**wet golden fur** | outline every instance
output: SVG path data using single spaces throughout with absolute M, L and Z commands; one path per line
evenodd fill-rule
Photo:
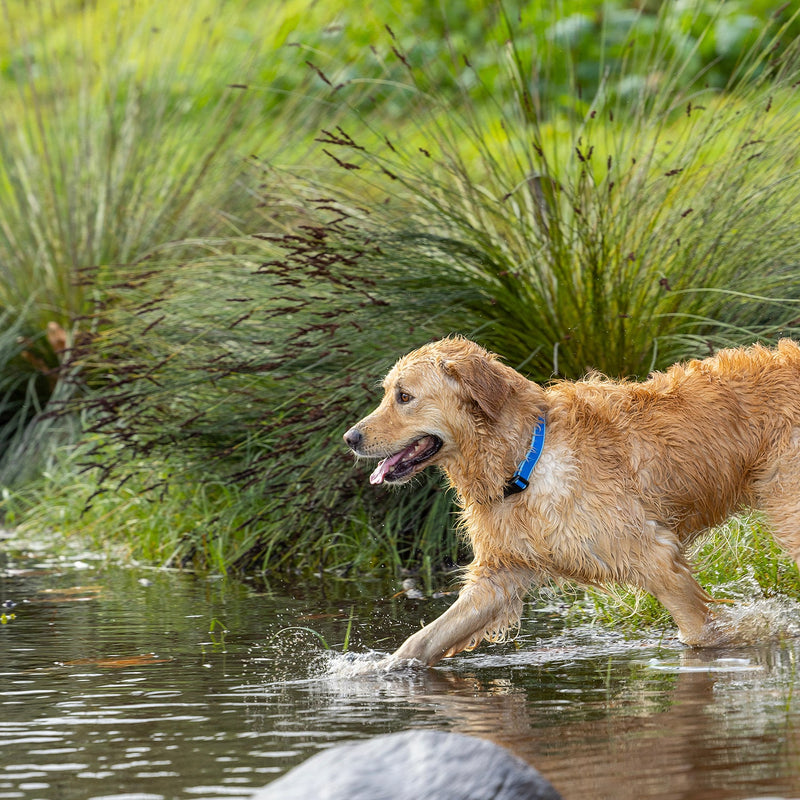
M 618 582 L 640 586 L 657 597 L 672 614 L 684 642 L 693 645 L 720 644 L 727 636 L 709 611 L 707 595 L 694 579 L 682 551 L 693 538 L 744 506 L 764 511 L 777 541 L 800 563 L 800 346 L 786 339 L 775 348 L 727 349 L 710 358 L 677 365 L 643 383 L 617 382 L 596 376 L 579 382 L 557 382 L 544 388 L 528 380 L 477 345 L 459 337 L 428 344 L 398 360 L 384 381 L 385 394 L 380 406 L 344 436 L 360 457 L 385 458 L 425 434 L 439 436 L 443 446 L 426 464 L 438 465 L 458 494 L 462 523 L 475 554 L 458 599 L 443 615 L 409 638 L 394 655 L 430 664 L 485 640 L 498 640 L 517 624 L 529 586 L 551 575 L 590 584 Z M 504 498 L 502 490 L 526 452 L 538 416 L 547 418 L 545 447 L 526 491 Z

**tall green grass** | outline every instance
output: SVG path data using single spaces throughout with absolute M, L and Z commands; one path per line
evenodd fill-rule
M 17 446 L 0 448 L 0 482 L 17 484 L 30 474 L 34 454 L 52 440 L 53 422 L 40 417 L 56 385 L 54 369 L 84 339 L 102 330 L 127 281 L 151 270 L 150 261 L 165 247 L 178 259 L 182 241 L 234 232 L 244 217 L 254 218 L 253 204 L 239 182 L 249 155 L 265 148 L 281 153 L 283 132 L 264 124 L 264 118 L 280 103 L 282 124 L 299 130 L 316 122 L 318 110 L 308 76 L 294 86 L 304 103 L 279 91 L 252 90 L 280 71 L 285 33 L 270 25 L 276 13 L 258 15 L 249 7 L 228 8 L 223 16 L 214 2 L 195 0 L 187 4 L 90 5 L 79 9 L 41 3 L 2 5 L 4 58 L 0 78 L 0 309 L 16 339 L 0 349 L 0 375 L 8 388 L 0 418 L 0 441 L 16 437 Z M 45 333 L 52 322 L 67 332 L 68 353 L 55 353 Z M 58 387 L 59 403 L 75 387 L 75 371 L 69 366 Z M 19 449 L 23 441 L 34 447 L 27 454 Z M 19 358 L 21 351 L 35 352 L 35 358 Z
M 216 197 L 224 225 L 198 231 L 190 203 L 182 232 L 150 231 L 147 250 L 91 272 L 96 303 L 70 360 L 83 392 L 86 442 L 50 468 L 48 483 L 28 486 L 26 523 L 120 536 L 145 558 L 221 569 L 301 568 L 347 572 L 402 565 L 435 565 L 464 556 L 453 527 L 452 500 L 434 475 L 401 492 L 375 491 L 345 451 L 340 434 L 378 400 L 377 380 L 399 354 L 432 337 L 457 331 L 477 338 L 535 380 L 578 376 L 589 368 L 631 377 L 722 346 L 791 334 L 799 317 L 797 224 L 797 18 L 777 18 L 728 52 L 725 70 L 709 56 L 728 12 L 709 17 L 665 4 L 659 17 L 626 13 L 609 3 L 603 15 L 560 13 L 495 6 L 469 21 L 483 36 L 444 24 L 436 49 L 394 24 L 369 41 L 360 62 L 338 58 L 322 37 L 283 53 L 284 74 L 303 75 L 297 115 L 267 102 L 278 140 L 255 151 L 239 184 L 208 170 L 198 177 L 198 203 Z M 601 43 L 596 58 L 586 59 L 587 40 Z M 257 85 L 241 96 L 260 107 Z M 294 154 L 280 147 L 292 130 Z M 167 147 L 160 168 L 172 176 Z M 213 141 L 199 131 L 192 146 Z M 309 120 L 320 123 L 304 137 Z
M 147 273 L 125 272 L 103 325 L 75 354 L 94 393 L 84 407 L 96 450 L 83 454 L 99 480 L 88 519 L 102 525 L 117 496 L 150 488 L 158 509 L 183 508 L 157 550 L 175 559 L 254 568 L 290 565 L 343 571 L 459 557 L 450 499 L 432 476 L 404 493 L 375 492 L 340 443 L 341 432 L 377 400 L 375 382 L 397 355 L 429 338 L 457 331 L 476 337 L 535 379 L 578 375 L 593 367 L 614 375 L 636 375 L 723 346 L 790 333 L 798 316 L 796 93 L 797 42 L 784 36 L 794 20 L 774 22 L 735 67 L 725 91 L 709 87 L 693 72 L 697 50 L 716 29 L 713 19 L 684 47 L 674 47 L 674 19 L 665 11 L 659 19 L 636 18 L 590 96 L 582 89 L 578 65 L 555 35 L 532 49 L 524 18 L 506 17 L 484 73 L 470 53 L 452 52 L 430 64 L 389 29 L 364 64 L 365 76 L 341 80 L 328 63 L 306 65 L 332 118 L 316 134 L 318 153 L 301 167 L 280 167 L 270 158 L 250 159 L 249 195 L 261 221 L 241 220 L 238 235 L 163 246 L 148 261 Z M 376 90 L 385 109 L 401 103 L 409 119 L 388 129 L 366 111 Z M 570 82 L 567 94 L 542 91 L 553 69 Z M 151 507 L 139 500 L 122 506 L 132 522 Z
M 230 41 L 221 43 L 211 21 L 189 23 L 176 11 L 130 18 L 118 11 L 96 21 L 105 25 L 98 44 L 96 30 L 86 18 L 71 29 L 74 39 L 62 44 L 49 30 L 58 20 L 51 18 L 19 30 L 20 16 L 10 17 L 6 7 L 10 54 L 7 80 L 2 82 L 0 157 L 0 252 L 5 276 L 0 295 L 2 306 L 21 311 L 40 329 L 52 318 L 65 327 L 91 308 L 95 286 L 86 278 L 90 269 L 113 275 L 115 268 L 140 260 L 161 244 L 219 230 L 224 219 L 221 208 L 234 213 L 236 159 L 242 159 L 241 149 L 260 141 L 254 134 L 255 113 L 247 114 L 243 88 L 252 76 L 257 53 L 252 44 L 235 49 Z M 205 66 L 213 60 L 219 71 L 209 75 Z M 188 18 L 200 11 L 200 4 L 189 9 Z M 99 48 L 108 60 L 96 61 Z M 251 128 L 244 139 L 241 128 Z
M 458 108 L 439 102 L 428 113 L 417 137 L 388 137 L 381 148 L 356 133 L 358 125 L 326 138 L 334 160 L 362 179 L 355 192 L 382 192 L 402 207 L 405 217 L 380 204 L 363 216 L 362 227 L 391 254 L 392 269 L 401 271 L 406 263 L 426 264 L 431 273 L 448 275 L 465 330 L 478 332 L 482 341 L 541 380 L 553 374 L 575 377 L 592 368 L 614 375 L 641 375 L 687 356 L 788 331 L 797 317 L 797 214 L 798 156 L 792 144 L 797 130 L 797 41 L 781 45 L 784 30 L 776 25 L 742 60 L 725 92 L 697 89 L 681 56 L 630 33 L 627 59 L 608 71 L 595 97 L 583 98 L 573 84 L 573 107 L 567 117 L 557 113 L 562 101 L 536 92 L 536 79 L 559 55 L 559 49 L 526 61 L 516 43 L 522 36 L 512 28 L 503 53 L 514 98 L 487 114 L 465 86 L 481 86 L 480 70 L 467 70 Z M 409 68 L 409 85 L 422 94 L 434 91 L 423 72 Z

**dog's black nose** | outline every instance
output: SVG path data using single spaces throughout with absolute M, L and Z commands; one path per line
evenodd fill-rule
M 344 435 L 344 439 L 347 445 L 352 449 L 356 449 L 363 439 L 363 434 L 355 427 L 347 431 Z

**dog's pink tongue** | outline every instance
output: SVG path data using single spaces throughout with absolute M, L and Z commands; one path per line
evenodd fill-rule
M 379 462 L 376 468 L 370 476 L 370 483 L 374 485 L 380 484 L 384 481 L 384 476 L 390 471 L 392 467 L 400 461 L 406 451 L 401 451 Z

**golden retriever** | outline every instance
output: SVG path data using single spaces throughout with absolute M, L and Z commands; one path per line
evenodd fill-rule
M 745 506 L 763 511 L 777 540 L 800 564 L 800 345 L 783 339 L 776 348 L 731 349 L 654 374 L 645 382 L 614 381 L 595 375 L 579 382 L 559 381 L 543 389 L 476 344 L 458 336 L 428 344 L 398 360 L 383 382 L 385 394 L 378 408 L 345 433 L 345 442 L 358 456 L 382 459 L 370 478 L 373 483 L 401 484 L 429 465 L 438 465 L 457 494 L 461 520 L 474 554 L 458 599 L 444 614 L 407 639 L 393 656 L 434 665 L 442 658 L 476 646 L 483 640 L 500 641 L 518 624 L 526 591 L 548 575 L 594 585 L 619 582 L 638 586 L 653 594 L 671 613 L 684 643 L 697 646 L 723 644 L 729 636 L 709 611 L 710 598 L 694 578 L 682 551 L 696 536 Z M 525 489 L 508 490 L 509 481 L 529 450 L 541 417 L 545 442 Z

